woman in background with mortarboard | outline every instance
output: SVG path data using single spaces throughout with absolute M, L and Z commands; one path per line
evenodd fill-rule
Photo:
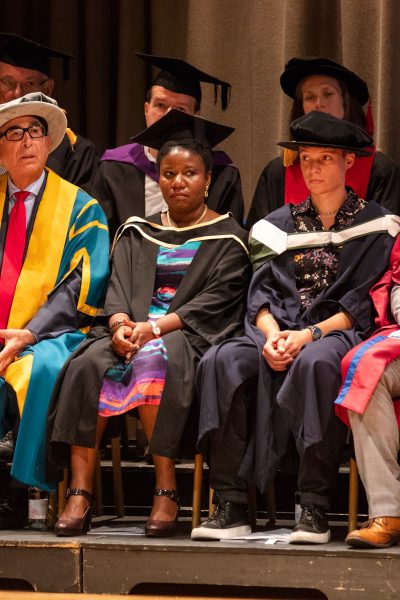
M 367 84 L 357 75 L 342 65 L 330 59 L 320 58 L 293 58 L 285 65 L 285 69 L 280 78 L 281 89 L 293 100 L 289 123 L 312 110 L 318 110 L 349 121 L 364 128 L 369 135 L 373 135 L 374 129 L 371 104 Z M 297 204 L 305 198 L 308 192 L 299 165 L 298 153 L 285 149 L 283 155 L 271 160 L 260 175 L 247 220 L 247 228 L 250 229 L 254 223 L 282 205 L 290 203 Z M 396 214 L 400 214 L 400 167 L 371 144 L 369 157 L 356 157 L 355 166 L 348 172 L 346 183 L 360 197 L 368 201 L 374 200 Z

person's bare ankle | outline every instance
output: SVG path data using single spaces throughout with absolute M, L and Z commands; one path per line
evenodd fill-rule
M 150 519 L 155 520 L 159 520 L 163 521 L 174 520 L 176 515 L 177 509 L 177 504 L 167 496 L 154 496 L 153 501 L 153 505 L 150 517 Z
M 63 512 L 62 517 L 75 518 L 81 518 L 89 504 L 88 500 L 82 496 L 70 496 L 66 505 Z

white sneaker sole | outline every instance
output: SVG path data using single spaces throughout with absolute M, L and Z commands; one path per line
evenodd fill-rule
M 290 535 L 288 540 L 290 544 L 302 543 L 311 544 L 325 544 L 329 542 L 331 537 L 330 529 L 327 532 L 319 534 L 315 533 L 301 531 L 293 532 Z
M 231 539 L 239 536 L 243 536 L 251 534 L 251 527 L 248 525 L 241 526 L 223 529 L 214 529 L 200 526 L 192 530 L 191 535 L 191 540 L 212 539 L 220 540 Z

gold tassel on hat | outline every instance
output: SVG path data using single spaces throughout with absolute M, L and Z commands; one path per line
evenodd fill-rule
M 283 157 L 283 163 L 284 167 L 288 167 L 293 165 L 297 159 L 298 157 L 298 151 L 289 149 L 288 148 L 284 148 Z

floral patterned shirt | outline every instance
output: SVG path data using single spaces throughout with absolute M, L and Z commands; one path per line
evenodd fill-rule
M 295 265 L 296 286 L 300 296 L 301 312 L 309 307 L 320 294 L 335 281 L 342 248 L 329 245 L 297 251 L 293 258 Z M 297 232 L 324 231 L 322 222 L 309 197 L 299 205 L 290 205 L 296 233 Z M 366 201 L 358 197 L 351 189 L 347 188 L 348 194 L 346 199 L 337 213 L 330 231 L 338 231 L 351 226 L 356 216 L 367 205 Z

